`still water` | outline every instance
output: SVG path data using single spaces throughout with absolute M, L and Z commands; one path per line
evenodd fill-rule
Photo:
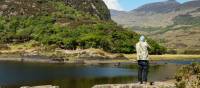
M 10 62 L 0 62 L 0 87 L 3 88 L 18 88 L 21 86 L 26 86 L 47 85 L 56 85 L 61 87 L 62 88 L 90 88 L 95 85 L 97 84 L 122 83 L 128 83 L 137 82 L 137 65 L 135 64 L 123 65 L 119 66 L 109 65 L 87 66 L 82 65 L 78 65 L 56 64 L 50 64 L 32 63 Z M 173 78 L 173 76 L 177 69 L 183 64 L 189 64 L 192 62 L 200 62 L 198 61 L 162 61 L 157 64 L 151 64 L 149 72 L 149 80 L 152 81 L 160 81 L 169 79 Z

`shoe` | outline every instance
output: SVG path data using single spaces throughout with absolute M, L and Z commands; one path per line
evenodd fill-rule
M 154 85 L 154 82 L 151 82 L 148 84 L 153 85 Z

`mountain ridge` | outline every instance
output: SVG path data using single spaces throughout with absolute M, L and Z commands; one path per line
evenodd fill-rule
M 174 2 L 172 3 L 176 2 L 175 0 L 171 0 L 169 1 L 159 2 L 147 4 L 140 7 L 139 8 L 139 12 L 138 9 L 127 12 L 115 11 L 115 15 L 112 15 L 111 18 L 117 23 L 123 26 L 123 27 L 127 27 L 131 30 L 144 35 L 148 36 L 158 41 L 163 44 L 163 45 L 169 49 L 172 49 L 177 50 L 182 53 L 187 52 L 187 50 L 200 50 L 200 35 L 199 37 L 200 29 L 200 18 L 200 0 L 190 1 L 177 5 L 173 8 L 170 9 L 172 10 L 160 11 L 168 5 L 170 5 L 169 3 L 163 6 L 159 3 Z M 148 5 L 157 8 L 148 8 L 149 11 L 145 11 L 148 9 L 140 9 L 144 7 L 149 7 L 145 5 Z M 111 15 L 113 11 L 113 10 L 111 10 Z M 159 5 L 157 6 L 154 5 Z
M 150 12 L 161 13 L 165 13 L 170 12 L 176 10 L 176 8 L 180 6 L 181 4 L 175 0 L 168 0 L 166 1 L 160 2 L 156 2 L 148 4 L 146 4 L 138 8 L 131 11 L 132 13 L 132 11 L 141 12 Z
M 169 1 L 157 2 L 148 4 L 142 5 L 144 6 L 139 7 L 136 9 L 126 12 L 124 11 L 110 10 L 112 17 L 111 15 L 112 20 L 113 20 L 118 23 L 126 27 L 131 26 L 144 26 L 149 27 L 147 26 L 158 27 L 165 27 L 173 24 L 173 18 L 177 17 L 175 16 L 186 14 L 195 11 L 199 8 L 200 8 L 200 0 L 190 1 L 186 2 L 181 4 L 179 3 L 175 0 L 167 0 Z M 171 5 L 171 3 L 176 3 L 175 5 Z M 163 5 L 164 2 L 167 5 Z M 165 8 L 168 6 L 169 6 L 169 8 Z

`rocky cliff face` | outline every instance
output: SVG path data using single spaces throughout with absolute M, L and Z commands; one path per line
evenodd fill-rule
M 56 1 L 56 0 L 0 0 L 0 15 L 8 16 L 17 15 L 35 15 L 39 13 L 41 13 L 45 14 L 45 12 L 50 13 L 48 12 L 53 12 L 55 9 L 48 3 L 46 2 L 51 1 L 57 2 Z M 66 3 L 66 5 L 68 5 L 80 11 L 82 11 L 98 17 L 102 20 L 110 20 L 110 13 L 104 2 L 101 0 L 57 0 L 58 1 L 62 1 Z
M 110 13 L 107 7 L 103 1 L 104 0 L 65 0 L 66 3 L 71 6 L 78 10 L 83 10 L 81 11 L 87 12 L 93 15 L 95 15 L 99 17 L 104 20 L 106 20 L 110 19 Z

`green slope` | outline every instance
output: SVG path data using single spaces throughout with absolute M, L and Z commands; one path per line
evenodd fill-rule
M 135 52 L 135 43 L 138 42 L 139 35 L 135 33 L 122 28 L 112 21 L 108 21 L 102 20 L 98 17 L 81 11 L 77 11 L 77 10 L 67 5 L 61 0 L 56 1 L 52 0 L 43 2 L 40 0 L 36 4 L 34 8 L 29 8 L 36 12 L 31 12 L 27 14 L 19 15 L 20 14 L 14 15 L 9 12 L 18 12 L 19 14 L 20 10 L 12 9 L 3 14 L 5 15 L 0 16 L 0 42 L 3 44 L 22 43 L 27 42 L 33 40 L 38 41 L 42 45 L 54 45 L 58 48 L 67 49 L 73 49 L 80 48 L 84 49 L 91 48 L 100 48 L 106 51 L 117 53 L 131 53 Z M 165 48 L 161 46 L 153 40 L 149 39 L 148 40 L 153 48 L 152 48 L 149 53 L 160 54 L 164 53 Z M 24 2 L 24 4 L 29 4 L 29 2 Z M 12 10 L 17 10 L 13 11 Z

